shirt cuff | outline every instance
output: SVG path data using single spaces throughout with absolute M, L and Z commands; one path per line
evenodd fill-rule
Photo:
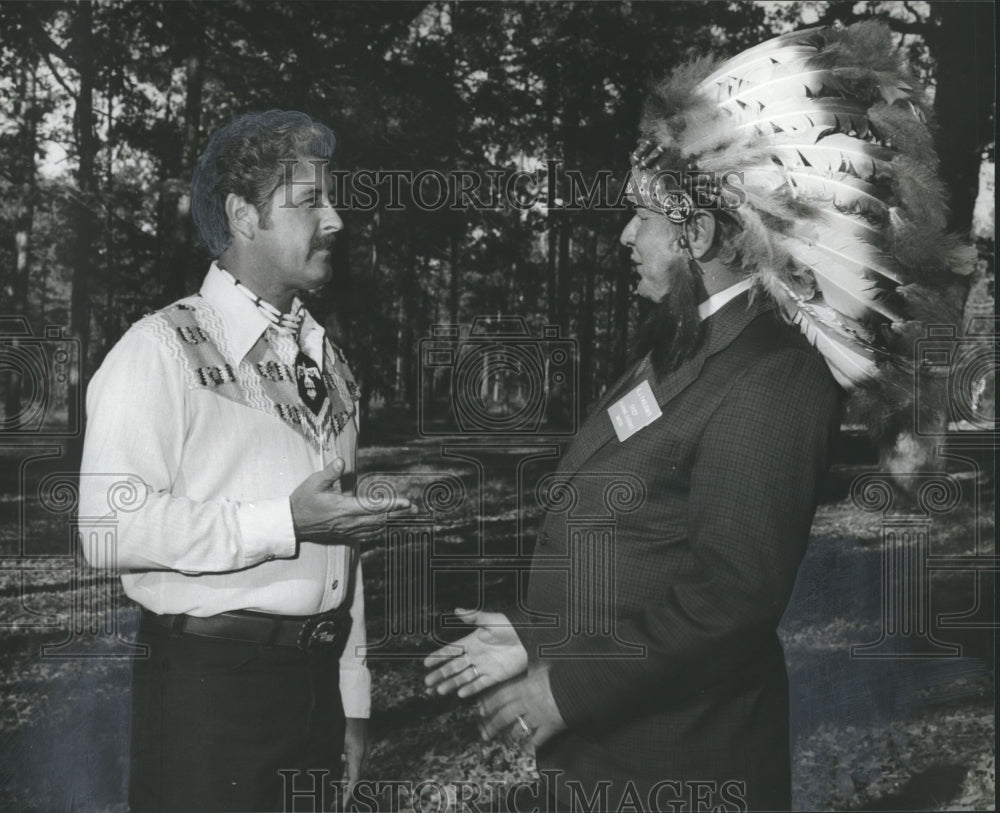
M 340 671 L 340 688 L 345 717 L 366 719 L 370 717 L 371 707 L 371 677 L 368 668 L 357 663 L 345 664 L 342 661 Z
M 289 498 L 278 498 L 239 503 L 237 507 L 237 519 L 239 524 L 241 539 L 241 552 L 244 567 L 250 567 L 275 558 L 291 558 L 296 554 L 297 548 Z

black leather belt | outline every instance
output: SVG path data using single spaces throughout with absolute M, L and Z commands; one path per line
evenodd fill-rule
M 331 648 L 343 649 L 351 628 L 351 618 L 348 606 L 343 606 L 325 613 L 308 616 L 285 616 L 247 611 L 232 611 L 206 617 L 200 617 L 184 614 L 156 614 L 143 608 L 143 620 L 168 629 L 174 633 L 255 643 L 271 646 L 293 647 L 307 651 Z

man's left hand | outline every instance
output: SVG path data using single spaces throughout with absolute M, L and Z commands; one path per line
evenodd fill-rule
M 524 675 L 506 682 L 484 693 L 478 703 L 479 710 L 483 719 L 481 729 L 484 739 L 494 738 L 508 730 L 517 739 L 530 739 L 535 747 L 541 746 L 552 737 L 564 730 L 566 726 L 552 694 L 548 666 L 534 666 Z
M 359 718 L 349 718 L 345 720 L 344 755 L 345 760 L 344 779 L 346 783 L 346 799 L 352 799 L 355 784 L 363 777 L 366 769 L 369 747 L 368 719 Z

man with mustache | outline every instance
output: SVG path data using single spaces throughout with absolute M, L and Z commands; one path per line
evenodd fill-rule
M 365 664 L 364 598 L 357 542 L 379 530 L 385 517 L 368 512 L 354 496 L 358 390 L 344 358 L 295 295 L 321 286 L 331 278 L 330 247 L 344 224 L 328 200 L 334 133 L 300 112 L 275 110 L 239 116 L 213 134 L 193 174 L 190 208 L 201 240 L 214 259 L 199 292 L 138 321 L 114 347 L 90 383 L 81 486 L 81 517 L 85 555 L 94 566 L 120 568 L 125 592 L 142 607 L 138 642 L 149 649 L 134 662 L 129 798 L 132 811 L 267 811 L 290 808 L 295 794 L 326 788 L 344 772 L 348 785 L 361 777 L 367 755 L 371 681 Z M 137 503 L 111 515 L 117 523 L 117 548 L 106 549 L 95 532 L 113 504 L 112 489 L 124 480 L 141 493 Z M 407 508 L 401 498 L 388 508 Z
M 510 614 L 458 611 L 477 630 L 426 658 L 428 691 L 477 698 L 485 737 L 512 731 L 533 742 L 542 779 L 540 798 L 516 800 L 528 810 L 780 810 L 791 806 L 787 675 L 777 627 L 789 600 L 839 426 L 841 389 L 863 386 L 858 416 L 891 443 L 914 417 L 913 342 L 927 320 L 957 319 L 951 295 L 971 266 L 967 249 L 944 232 L 946 219 L 923 94 L 883 24 L 865 22 L 785 34 L 717 65 L 703 59 L 677 68 L 647 98 L 628 188 L 636 212 L 620 236 L 640 277 L 637 293 L 658 303 L 638 342 L 638 360 L 594 410 L 560 462 L 535 548 L 527 594 Z M 920 396 L 942 415 L 947 393 L 927 390 Z

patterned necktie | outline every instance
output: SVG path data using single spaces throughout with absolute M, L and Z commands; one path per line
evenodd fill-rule
M 315 417 L 319 417 L 328 398 L 327 390 L 322 378 L 322 373 L 315 361 L 306 354 L 302 348 L 300 333 L 299 340 L 299 347 L 295 366 L 299 395 L 302 402 L 312 413 Z
M 315 418 L 319 418 L 328 400 L 328 392 L 323 380 L 321 369 L 313 359 L 306 354 L 303 343 L 302 327 L 304 322 L 304 309 L 298 298 L 294 299 L 291 312 L 283 314 L 275 307 L 261 298 L 227 271 L 219 266 L 220 270 L 227 274 L 237 289 L 251 300 L 259 311 L 273 326 L 279 337 L 279 343 L 286 338 L 294 338 L 296 347 L 295 372 L 300 400 L 308 408 Z

